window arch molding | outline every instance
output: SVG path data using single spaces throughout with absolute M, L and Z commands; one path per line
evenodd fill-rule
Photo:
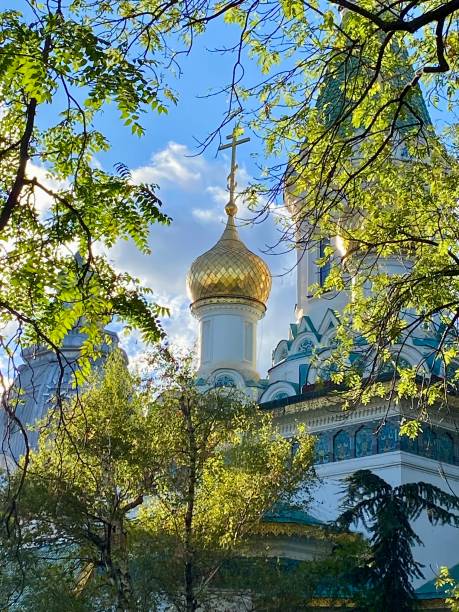
M 308 357 L 312 355 L 316 349 L 316 342 L 311 332 L 306 332 L 301 334 L 297 337 L 292 345 L 291 350 L 291 354 L 297 354 L 301 353 Z
M 284 381 L 278 381 L 280 382 L 273 383 L 263 394 L 260 401 L 262 402 L 266 402 L 279 400 L 296 395 L 296 390 L 291 383 Z
M 279 363 L 288 357 L 289 351 L 288 344 L 286 340 L 281 340 L 276 347 L 273 352 L 273 364 L 275 365 Z
M 212 386 L 219 387 L 223 387 L 243 389 L 245 386 L 245 382 L 240 373 L 234 370 L 228 369 L 220 369 L 212 372 L 211 382 Z

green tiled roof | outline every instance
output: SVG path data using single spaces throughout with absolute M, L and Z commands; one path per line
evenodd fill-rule
M 345 91 L 345 86 L 349 87 L 353 77 L 364 75 L 365 65 L 356 56 L 348 56 L 344 61 L 333 68 L 333 73 L 327 72 L 324 83 L 317 100 L 317 108 L 321 113 L 326 123 L 331 125 L 347 108 L 347 103 Z M 403 109 L 397 120 L 398 129 L 414 124 L 418 124 L 420 118 L 425 125 L 433 125 L 420 88 L 417 84 L 405 98 L 406 102 L 411 106 L 413 112 Z M 395 84 L 400 84 L 400 92 L 406 84 L 412 81 L 414 75 L 407 51 L 405 47 L 394 49 L 400 59 L 398 73 L 394 76 Z M 373 73 L 369 72 L 368 77 L 372 77 Z
M 313 526 L 324 525 L 322 521 L 301 509 L 292 505 L 279 503 L 274 505 L 272 509 L 266 513 L 263 518 L 263 522 L 274 523 L 294 523 L 296 524 Z
M 437 589 L 436 584 L 436 579 L 434 578 L 424 584 L 416 590 L 416 595 L 418 599 L 428 600 L 431 599 L 442 599 L 448 596 L 448 587 L 442 587 Z M 449 568 L 449 573 L 451 577 L 455 582 L 459 582 L 459 564 Z

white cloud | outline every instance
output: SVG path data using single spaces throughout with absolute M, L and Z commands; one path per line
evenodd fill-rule
M 199 221 L 205 223 L 212 223 L 223 222 L 225 217 L 223 211 L 213 209 L 193 208 L 192 211 L 192 215 Z
M 189 350 L 195 346 L 197 341 L 197 324 L 190 311 L 189 304 L 189 300 L 186 295 L 159 295 L 157 298 L 158 303 L 167 304 L 170 311 L 170 316 L 163 319 L 162 323 L 166 331 L 170 344 L 180 349 Z M 126 353 L 129 359 L 129 364 L 132 369 L 142 371 L 146 364 L 146 359 L 149 349 L 142 340 L 138 331 L 134 330 L 126 334 L 123 331 L 122 325 L 119 323 L 113 326 L 115 331 L 118 333 L 121 347 Z
M 171 342 L 180 348 L 184 349 L 188 349 L 193 347 L 197 340 L 197 323 L 191 314 L 189 306 L 190 302 L 189 297 L 186 294 L 173 297 L 168 303 L 171 313 L 170 318 L 165 321 L 165 327 L 168 333 Z
M 35 179 L 47 189 L 53 192 L 59 193 L 58 192 L 69 188 L 69 182 L 55 179 L 46 168 L 29 161 L 27 165 L 27 175 L 29 179 L 37 178 Z M 38 186 L 34 188 L 35 204 L 38 211 L 41 217 L 44 218 L 49 210 L 53 202 L 53 198 Z
M 149 164 L 136 169 L 132 174 L 134 182 L 147 182 L 156 183 L 162 185 L 166 183 L 174 184 L 184 188 L 189 188 L 198 184 L 202 179 L 207 167 L 207 163 L 203 157 L 192 156 L 191 151 L 184 145 L 170 141 L 164 149 L 153 154 Z
M 226 221 L 225 207 L 229 200 L 228 190 L 226 185 L 218 185 L 212 184 L 205 187 L 205 193 L 210 194 L 210 200 L 215 205 L 202 208 L 193 208 L 192 213 L 195 218 L 204 223 L 221 223 Z M 238 174 L 243 176 L 239 181 L 238 190 L 239 194 L 235 196 L 238 209 L 239 225 L 245 225 L 251 214 L 247 207 L 243 193 L 241 193 L 248 185 L 250 178 L 243 167 Z
M 229 198 L 227 189 L 219 185 L 211 185 L 206 188 L 206 192 L 209 193 L 214 203 L 218 204 L 222 210 L 227 203 Z

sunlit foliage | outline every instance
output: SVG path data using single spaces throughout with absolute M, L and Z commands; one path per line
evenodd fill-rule
M 269 419 L 243 397 L 236 397 L 220 389 L 203 394 L 195 387 L 188 362 L 183 363 L 166 352 L 151 380 L 144 382 L 128 373 L 122 352 L 116 352 L 109 358 L 103 379 L 96 371 L 84 391 L 48 416 L 49 423 L 40 440 L 39 450 L 32 452 L 21 494 L 12 512 L 8 490 L 22 474 L 19 470 L 4 481 L 2 491 L 2 554 L 4 558 L 0 578 L 1 605 L 15 605 L 22 610 L 48 610 L 44 601 L 55 596 L 57 602 L 66 597 L 75 610 L 115 607 L 120 610 L 153 609 L 156 601 L 170 601 L 179 609 L 194 610 L 213 596 L 212 587 L 224 560 L 234 556 L 268 509 L 278 500 L 289 499 L 312 480 L 312 438 L 299 432 L 300 449 L 292 456 L 291 442 L 279 435 Z

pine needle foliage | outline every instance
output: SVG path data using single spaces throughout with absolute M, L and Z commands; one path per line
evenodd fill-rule
M 455 496 L 445 492 L 433 485 L 425 482 L 403 484 L 393 487 L 377 475 L 368 470 L 359 470 L 346 479 L 345 497 L 342 507 L 342 511 L 335 524 L 342 529 L 361 525 L 368 531 L 370 544 L 370 558 L 366 568 L 367 578 L 373 587 L 372 594 L 373 603 L 370 609 L 375 611 L 388 610 L 397 610 L 401 612 L 409 612 L 415 608 L 415 593 L 412 583 L 414 579 L 423 577 L 422 566 L 413 556 L 413 546 L 422 544 L 421 540 L 414 530 L 411 523 L 425 513 L 431 525 L 452 525 L 459 528 L 459 500 Z

